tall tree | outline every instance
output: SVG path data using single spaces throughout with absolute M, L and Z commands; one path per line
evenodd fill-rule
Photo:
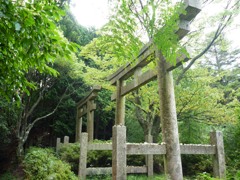
M 0 84 L 1 87 L 0 94 L 9 100 L 13 98 L 18 99 L 23 91 L 24 92 L 29 93 L 28 88 L 35 88 L 34 84 L 26 78 L 25 74 L 34 69 L 41 73 L 48 73 L 52 75 L 57 75 L 57 72 L 50 67 L 49 64 L 53 63 L 55 58 L 59 55 L 65 57 L 67 57 L 75 47 L 64 39 L 55 23 L 60 20 L 64 13 L 61 7 L 62 3 L 58 4 L 57 1 L 52 0 L 48 1 L 47 0 L 39 1 L 22 1 L 2 0 L 0 4 L 0 16 L 1 20 L 0 25 L 0 43 L 1 41 L 0 50 L 0 57 L 1 61 L 0 70 L 1 77 Z

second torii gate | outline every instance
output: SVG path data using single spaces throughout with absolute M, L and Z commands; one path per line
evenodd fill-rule
M 112 175 L 113 179 L 117 179 L 122 180 L 126 179 L 126 171 L 124 167 L 126 166 L 126 127 L 124 126 L 125 122 L 125 95 L 154 79 L 158 78 L 158 82 L 160 101 L 160 106 L 162 126 L 163 141 L 166 143 L 166 167 L 166 171 L 172 180 L 183 180 L 180 148 L 178 130 L 175 99 L 173 80 L 171 69 L 172 70 L 182 64 L 182 61 L 187 61 L 187 57 L 181 57 L 177 62 L 175 66 L 172 65 L 167 62 L 162 54 L 151 41 L 142 50 L 137 58 L 139 60 L 133 64 L 129 63 L 108 78 L 112 85 L 116 85 L 116 94 L 113 94 L 112 99 L 116 101 L 115 125 L 113 128 L 113 154 Z M 200 4 L 198 0 L 185 0 L 185 5 L 186 15 L 180 15 L 179 29 L 176 33 L 181 40 L 189 31 L 189 26 L 190 22 L 200 11 Z M 157 66 L 156 71 L 150 70 L 142 74 L 141 69 L 156 58 L 157 60 Z M 134 80 L 125 84 L 125 80 L 134 75 Z
M 83 117 L 86 113 L 87 115 L 87 126 L 88 140 L 91 141 L 94 139 L 94 110 L 96 109 L 96 105 L 94 101 L 97 96 L 98 92 L 101 90 L 101 86 L 93 86 L 92 90 L 91 91 L 87 96 L 77 103 L 77 107 L 76 126 L 76 135 L 75 140 L 76 142 L 80 142 L 80 137 L 82 130 L 82 115 Z

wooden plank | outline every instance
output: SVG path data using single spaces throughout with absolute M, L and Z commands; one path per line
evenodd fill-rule
M 140 173 L 147 173 L 147 167 L 145 166 L 127 166 L 127 173 L 129 174 L 133 173 L 131 174 Z
M 87 168 L 86 170 L 86 174 L 89 175 L 95 175 L 108 174 L 112 174 L 112 167 L 95 167 L 93 168 Z
M 166 153 L 166 149 L 165 144 L 146 143 L 141 144 L 131 143 L 127 143 L 127 153 L 128 155 L 133 154 L 137 155 L 144 154 L 142 155 L 157 154 L 164 154 Z
M 180 144 L 181 155 L 182 154 L 202 154 L 211 155 L 216 153 L 216 149 L 214 145 L 210 145 L 194 144 L 188 144 L 182 145 Z
M 112 150 L 112 143 L 101 144 L 99 143 L 89 143 L 88 146 L 88 151 L 93 150 Z

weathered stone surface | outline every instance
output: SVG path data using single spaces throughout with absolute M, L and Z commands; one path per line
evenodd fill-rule
M 89 175 L 93 175 L 108 174 L 112 174 L 112 168 L 110 167 L 100 167 L 96 168 L 87 168 L 86 172 L 88 176 Z
M 177 180 L 181 180 L 183 179 L 181 159 L 179 140 L 178 131 L 177 117 L 176 110 L 175 97 L 174 90 L 172 73 L 167 71 L 166 66 L 166 61 L 161 52 L 157 50 L 156 51 L 156 57 L 158 57 L 157 63 L 158 75 L 158 84 L 160 103 L 160 112 L 162 127 L 163 140 L 166 144 L 166 162 L 165 166 L 167 171 L 166 173 L 170 176 L 171 179 Z
M 67 145 L 69 142 L 69 136 L 64 136 L 64 145 Z
M 126 173 L 127 175 L 126 168 L 126 127 L 124 126 L 117 125 L 113 126 L 113 136 L 112 143 L 113 147 L 112 156 L 112 179 L 115 180 L 126 180 Z
M 112 150 L 112 144 L 110 143 L 105 144 L 95 143 L 89 143 L 88 146 L 88 151 L 91 150 Z
M 194 144 L 183 144 L 185 145 L 180 145 L 181 153 L 182 154 L 206 154 L 211 155 L 216 153 L 216 150 L 215 145 L 210 145 Z
M 216 149 L 216 153 L 213 157 L 213 172 L 215 177 L 222 179 L 226 179 L 226 173 L 225 158 L 224 145 L 223 141 L 223 137 L 222 132 L 218 131 L 214 132 L 212 132 L 210 133 L 211 143 L 213 145 L 215 145 Z
M 146 156 L 146 160 L 147 172 L 148 176 L 153 176 L 153 154 L 148 155 Z M 153 142 L 153 138 L 152 135 L 148 134 L 149 135 L 145 136 L 145 141 L 149 143 L 152 143 Z
M 131 174 L 138 173 L 147 173 L 147 166 L 127 166 L 127 173 L 133 173 Z
M 87 157 L 88 141 L 88 133 L 83 133 L 81 134 L 80 145 L 81 143 L 80 147 L 80 151 L 79 164 L 79 168 L 78 175 L 80 180 L 84 180 L 86 179 L 87 169 L 86 171 L 87 161 Z
M 58 152 L 62 145 L 61 140 L 61 138 L 57 138 L 56 145 L 56 152 Z
M 133 154 L 138 155 L 143 155 L 160 154 L 166 154 L 166 149 L 165 145 L 162 145 L 154 143 L 127 143 L 127 154 L 129 155 Z
M 94 86 L 89 94 L 82 99 L 82 100 L 77 103 L 77 107 L 76 126 L 76 134 L 75 141 L 78 142 L 79 142 L 80 136 L 82 129 L 82 115 L 83 117 L 86 113 L 87 115 L 87 126 L 88 140 L 91 141 L 94 139 L 94 111 L 96 108 L 96 104 L 94 103 L 94 99 L 96 98 L 98 93 L 101 89 L 101 86 Z

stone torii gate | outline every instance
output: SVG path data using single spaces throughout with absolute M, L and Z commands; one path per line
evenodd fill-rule
M 125 95 L 129 93 L 154 79 L 158 79 L 158 84 L 160 100 L 160 111 L 161 116 L 163 140 L 166 144 L 165 166 L 166 172 L 172 180 L 183 180 L 180 146 L 179 141 L 177 117 L 172 73 L 171 71 L 181 65 L 182 61 L 186 61 L 189 59 L 184 56 L 178 59 L 175 67 L 167 62 L 162 54 L 151 41 L 141 50 L 141 51 L 137 58 L 137 63 L 130 63 L 120 69 L 115 73 L 111 75 L 108 79 L 111 83 L 111 84 L 116 86 L 116 92 L 111 98 L 116 101 L 116 105 L 115 124 L 113 128 L 113 133 L 112 146 L 113 150 L 112 165 L 112 179 L 125 180 L 126 178 L 126 139 L 125 114 Z M 200 3 L 198 0 L 185 0 L 185 4 L 186 15 L 181 14 L 180 17 L 179 29 L 176 33 L 181 40 L 190 30 L 189 28 L 190 22 L 201 10 Z M 157 66 L 156 71 L 150 70 L 142 74 L 141 69 L 156 58 L 157 60 Z M 133 75 L 134 79 L 126 84 L 125 81 Z
M 76 142 L 80 142 L 80 138 L 82 131 L 82 118 L 86 113 L 87 115 L 87 126 L 88 140 L 91 141 L 94 139 L 94 110 L 96 109 L 96 105 L 94 101 L 97 96 L 99 91 L 101 90 L 101 86 L 93 86 L 93 87 L 90 93 L 83 99 L 77 103 L 77 107 L 76 126 L 76 135 L 75 140 Z

